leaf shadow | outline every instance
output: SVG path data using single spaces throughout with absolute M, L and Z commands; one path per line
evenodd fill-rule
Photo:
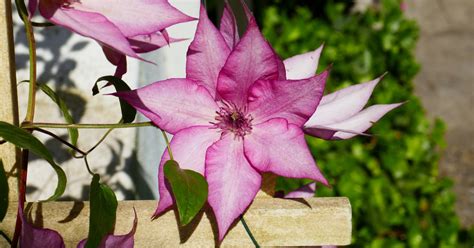
M 187 241 L 192 235 L 198 226 L 204 214 L 203 208 L 188 225 L 182 226 L 179 223 L 179 214 L 177 208 L 173 208 L 173 211 L 175 215 L 176 222 L 178 226 L 178 228 L 180 239 L 180 243 L 183 244 L 187 242 Z
M 73 205 L 68 215 L 62 220 L 58 221 L 58 223 L 67 223 L 73 220 L 79 216 L 84 208 L 85 205 L 84 202 L 82 202 L 74 201 Z
M 153 199 L 153 189 L 151 189 L 147 183 L 143 183 L 145 180 L 143 176 L 146 173 L 143 168 L 137 157 L 137 152 L 135 148 L 129 158 L 125 158 L 125 165 L 126 169 L 125 170 L 130 172 L 131 178 L 135 187 L 135 199 L 145 200 L 149 200 Z

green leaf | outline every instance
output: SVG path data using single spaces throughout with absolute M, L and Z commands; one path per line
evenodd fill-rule
M 8 206 L 8 201 L 9 187 L 8 182 L 4 168 L 3 163 L 3 162 L 0 158 L 0 222 L 2 222 L 7 212 Z
M 99 182 L 101 176 L 94 174 L 91 184 L 90 195 L 90 207 L 89 228 L 89 232 L 85 248 L 94 248 L 98 247 L 102 239 L 108 234 L 112 233 L 114 229 L 116 219 L 117 201 L 115 194 L 108 186 Z
M 68 107 L 62 98 L 59 97 L 50 87 L 45 84 L 38 84 L 39 88 L 47 95 L 57 104 L 61 111 L 63 115 L 65 121 L 69 124 L 73 124 L 75 122 L 74 121 L 69 111 Z M 72 145 L 77 146 L 77 142 L 79 134 L 77 128 L 68 128 L 68 130 Z
M 103 76 L 98 79 L 94 85 L 92 90 L 93 94 L 94 95 L 98 94 L 99 90 L 98 83 L 102 81 L 106 81 L 113 85 L 115 88 L 117 92 L 122 91 L 130 91 L 131 89 L 123 80 L 117 77 L 113 76 Z M 134 121 L 137 111 L 131 106 L 126 102 L 120 99 L 120 103 L 122 115 L 122 119 L 124 123 L 130 123 Z
M 164 173 L 166 178 L 170 184 L 177 206 L 181 225 L 188 225 L 191 221 L 202 208 L 207 199 L 208 191 L 208 185 L 204 177 L 200 174 L 192 170 L 180 169 L 178 163 L 173 160 L 168 160 L 164 166 Z
M 60 167 L 55 163 L 51 154 L 47 148 L 35 137 L 31 134 L 23 129 L 5 122 L 0 121 L 0 137 L 13 144 L 21 148 L 26 149 L 49 162 L 56 173 L 58 177 L 58 181 L 56 189 L 54 193 L 47 201 L 57 200 L 64 192 L 67 183 L 67 179 L 65 174 L 61 167 Z

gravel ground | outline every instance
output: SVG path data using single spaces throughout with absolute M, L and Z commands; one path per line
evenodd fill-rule
M 461 219 L 463 226 L 474 226 L 474 109 L 474 4 L 473 0 L 415 0 L 408 2 L 407 15 L 417 20 L 421 28 L 420 38 L 416 53 L 417 57 L 423 67 L 415 80 L 415 93 L 421 97 L 430 118 L 441 117 L 447 124 L 446 140 L 448 145 L 440 164 L 440 170 L 441 176 L 448 176 L 456 180 L 454 189 L 457 195 L 457 202 L 456 209 Z

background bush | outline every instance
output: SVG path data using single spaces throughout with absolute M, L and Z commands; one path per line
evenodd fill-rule
M 426 117 L 419 99 L 413 93 L 412 81 L 419 69 L 413 53 L 418 37 L 418 25 L 404 17 L 398 0 L 382 0 L 361 13 L 352 11 L 352 1 L 304 1 L 258 0 L 256 4 L 256 13 L 265 36 L 283 58 L 316 49 L 324 42 L 325 46 L 320 62 L 319 71 L 333 64 L 327 87 L 327 93 L 353 84 L 368 81 L 388 72 L 387 76 L 376 88 L 369 104 L 408 101 L 405 105 L 387 115 L 371 129 L 372 137 L 358 137 L 351 140 L 330 142 L 308 137 L 308 142 L 317 161 L 332 185 L 331 189 L 319 187 L 317 196 L 345 196 L 349 198 L 353 209 L 353 242 L 354 246 L 375 247 L 470 247 L 474 244 L 473 231 L 461 231 L 458 219 L 454 211 L 455 196 L 451 189 L 452 181 L 438 176 L 438 163 L 441 150 L 444 146 L 444 123 L 440 120 L 431 123 Z M 279 179 L 277 189 L 287 192 L 302 185 L 305 181 Z

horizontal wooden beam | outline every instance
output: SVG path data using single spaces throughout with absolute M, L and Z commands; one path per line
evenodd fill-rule
M 315 198 L 307 199 L 305 203 L 299 201 L 262 197 L 257 197 L 245 215 L 245 219 L 256 239 L 263 246 L 304 246 L 327 245 L 349 245 L 351 240 L 351 205 L 346 197 L 331 198 Z M 156 207 L 156 201 L 124 201 L 119 203 L 115 234 L 126 234 L 130 229 L 133 222 L 133 207 L 138 212 L 138 228 L 135 237 L 136 247 L 211 247 L 215 246 L 215 229 L 210 211 L 204 212 L 186 228 L 178 228 L 175 214 L 172 210 L 152 222 L 150 218 Z M 87 236 L 88 226 L 89 206 L 88 202 L 50 202 L 46 203 L 29 203 L 26 207 L 30 222 L 45 227 L 59 231 L 64 238 L 67 247 L 75 247 L 79 241 Z M 253 246 L 241 222 L 237 222 L 224 239 L 222 246 Z M 6 220 L 0 224 L 0 229 L 11 237 L 14 225 L 15 213 L 14 208 L 10 208 Z

